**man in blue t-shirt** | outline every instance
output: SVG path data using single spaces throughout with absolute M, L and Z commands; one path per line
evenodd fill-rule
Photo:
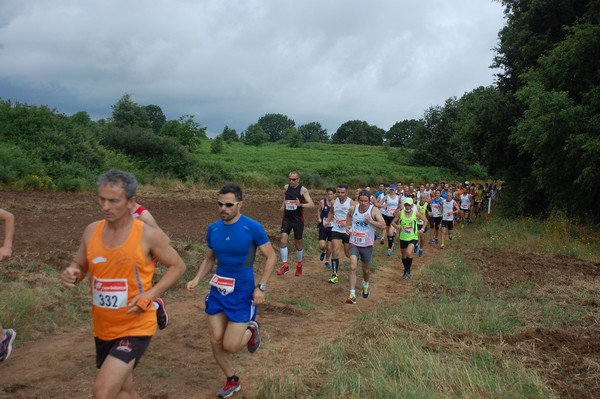
M 234 184 L 229 184 L 220 189 L 217 203 L 221 220 L 213 223 L 207 229 L 206 240 L 208 248 L 204 259 L 195 278 L 187 282 L 187 289 L 193 291 L 201 280 L 213 267 L 216 261 L 218 265 L 216 271 L 210 282 L 211 288 L 205 300 L 205 311 L 208 316 L 208 324 L 214 358 L 225 374 L 227 381 L 224 387 L 218 391 L 217 397 L 228 397 L 241 389 L 239 377 L 235 375 L 230 356 L 245 347 L 253 354 L 260 347 L 259 325 L 256 321 L 256 305 L 264 303 L 266 284 L 275 266 L 277 258 L 268 237 L 260 223 L 240 213 L 242 205 L 242 189 Z M 257 249 L 266 259 L 264 270 L 258 284 L 255 283 L 253 266 Z

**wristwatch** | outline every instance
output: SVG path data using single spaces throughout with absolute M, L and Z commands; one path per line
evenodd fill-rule
M 265 292 L 267 288 L 267 285 L 265 284 L 257 284 L 257 286 L 256 286 L 260 291 Z

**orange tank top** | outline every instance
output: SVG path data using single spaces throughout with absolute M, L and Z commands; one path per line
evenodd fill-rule
M 92 316 L 94 337 L 104 340 L 111 340 L 127 336 L 150 336 L 154 334 L 156 329 L 156 318 L 155 309 L 152 305 L 147 311 L 140 313 L 125 313 L 131 308 L 127 305 L 136 295 L 148 291 L 152 286 L 152 280 L 154 272 L 154 262 L 148 260 L 144 253 L 141 243 L 142 233 L 145 224 L 139 220 L 134 220 L 130 233 L 126 241 L 116 248 L 108 248 L 103 244 L 102 235 L 106 220 L 101 220 L 97 224 L 87 248 L 86 252 L 90 275 L 90 280 L 92 291 Z

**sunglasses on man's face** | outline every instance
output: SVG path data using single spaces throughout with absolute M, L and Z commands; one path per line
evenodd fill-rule
M 226 206 L 224 207 L 230 208 L 240 203 L 238 202 L 225 202 L 217 201 L 218 206 L 221 207 Z
M 289 181 L 295 181 L 299 179 L 296 178 L 289 178 Z

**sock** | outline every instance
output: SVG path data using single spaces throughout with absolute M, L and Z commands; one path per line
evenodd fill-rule
M 298 262 L 302 262 L 303 258 L 304 251 L 302 248 L 301 250 L 297 250 L 297 258 Z
M 334 258 L 336 259 L 332 259 L 332 271 L 334 275 L 337 275 L 338 273 L 339 262 L 339 258 Z
M 407 271 L 410 273 L 413 259 L 411 258 L 407 258 L 406 261 L 407 261 L 406 264 Z
M 363 281 L 363 287 L 368 287 L 369 286 L 369 282 L 367 281 Z
M 392 236 L 387 236 L 388 244 L 388 248 L 392 249 L 394 244 L 394 237 Z
M 280 249 L 280 253 L 282 261 L 282 263 L 287 263 L 288 261 L 288 249 L 287 247 L 283 247 L 281 248 Z
M 355 295 L 355 290 L 353 289 L 354 290 L 350 290 L 350 296 L 355 296 L 356 294 Z
M 404 270 L 406 273 L 407 269 L 407 258 L 402 258 L 401 261 L 402 259 L 402 263 L 404 267 Z

